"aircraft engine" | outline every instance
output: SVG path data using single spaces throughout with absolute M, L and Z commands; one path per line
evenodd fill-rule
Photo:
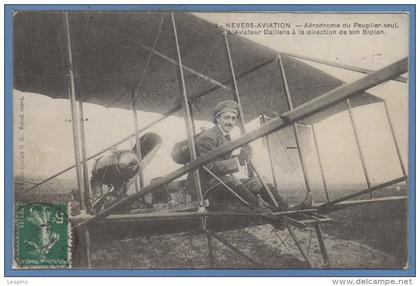
M 145 168 L 150 162 L 156 154 L 161 144 L 161 140 L 160 136 L 154 133 L 147 133 L 140 137 L 142 159 L 140 160 L 135 151 L 137 146 L 133 146 L 133 151 L 127 150 L 122 150 L 109 155 L 98 158 L 94 164 L 92 170 L 91 185 L 92 193 L 90 210 L 95 213 L 99 212 L 103 209 L 109 206 L 125 197 L 129 186 L 129 180 L 136 176 L 140 170 Z
M 122 150 L 108 156 L 104 156 L 98 159 L 95 163 L 92 170 L 92 177 L 95 181 L 101 185 L 109 185 L 118 186 L 134 177 L 139 172 L 140 166 L 140 161 L 138 157 L 134 152 L 127 150 Z

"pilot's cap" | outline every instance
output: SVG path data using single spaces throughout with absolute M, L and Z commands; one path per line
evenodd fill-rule
M 232 100 L 228 100 L 220 102 L 214 107 L 213 112 L 213 122 L 216 123 L 216 118 L 220 115 L 226 112 L 231 112 L 236 113 L 236 114 L 239 118 L 239 107 L 238 103 Z

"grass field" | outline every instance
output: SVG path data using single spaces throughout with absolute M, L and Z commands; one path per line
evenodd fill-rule
M 323 226 L 326 244 L 333 267 L 342 268 L 402 268 L 406 266 L 407 256 L 407 207 L 405 201 L 390 202 L 357 206 L 333 213 L 329 216 L 338 222 Z M 203 234 L 174 234 L 144 238 L 139 238 L 121 241 L 108 241 L 98 242 L 92 241 L 92 263 L 94 268 L 149 269 L 181 268 L 185 269 L 198 268 L 208 268 L 207 240 Z M 263 268 L 303 268 L 307 267 L 287 232 L 274 232 L 271 226 L 267 225 L 220 233 L 223 237 L 261 263 Z M 31 184 L 27 182 L 22 185 L 16 184 L 15 200 L 32 202 L 37 201 L 47 202 L 72 201 L 70 191 L 74 186 L 74 182 L 66 181 L 54 181 L 39 191 L 28 193 L 21 192 Z M 255 268 L 249 262 L 239 257 L 219 242 L 214 242 L 216 260 L 214 268 Z M 309 229 L 295 231 L 303 244 L 315 266 L 320 267 L 322 263 L 321 256 L 314 232 Z M 83 255 L 79 242 L 75 240 L 75 248 L 73 256 L 76 267 L 84 267 Z M 398 195 L 406 193 L 406 189 L 402 185 L 397 192 L 395 188 L 389 188 L 381 192 L 381 196 Z

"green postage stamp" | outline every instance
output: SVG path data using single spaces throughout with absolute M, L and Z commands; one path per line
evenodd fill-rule
M 25 268 L 65 268 L 70 267 L 71 251 L 71 246 L 70 225 L 68 219 L 68 204 L 62 203 L 55 204 L 39 203 L 18 203 L 16 207 L 16 245 L 15 260 L 18 267 Z

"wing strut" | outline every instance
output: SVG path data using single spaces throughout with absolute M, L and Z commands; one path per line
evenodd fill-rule
M 284 113 L 279 117 L 268 122 L 257 129 L 245 135 L 202 156 L 186 165 L 155 181 L 140 191 L 125 198 L 106 209 L 97 215 L 79 224 L 76 228 L 97 221 L 106 217 L 117 210 L 129 205 L 136 200 L 181 176 L 196 169 L 222 155 L 233 150 L 280 129 L 287 127 L 297 121 L 312 115 L 341 101 L 356 95 L 361 92 L 387 81 L 408 71 L 408 58 L 404 58 L 360 79 L 346 85 L 339 87 L 295 108 L 294 110 Z
M 137 110 L 136 105 L 138 97 L 141 99 L 141 93 L 142 85 L 151 61 L 152 56 L 160 35 L 163 22 L 165 18 L 165 15 L 163 15 L 160 21 L 155 38 L 153 44 L 152 50 L 149 54 L 146 63 L 139 81 L 135 90 L 132 86 L 131 90 L 132 108 L 133 112 L 134 128 L 134 135 L 136 147 L 136 152 L 140 160 L 142 159 L 141 148 L 141 144 L 139 136 L 140 135 Z M 135 187 L 137 192 L 144 187 L 144 180 L 143 171 L 141 168 L 138 173 L 138 177 L 135 180 Z
M 136 94 L 133 90 L 132 93 L 132 107 L 133 115 L 135 140 L 136 152 L 140 160 L 142 159 L 141 148 L 141 144 L 139 134 L 140 136 L 139 131 L 138 116 L 136 106 Z M 135 181 L 136 191 L 143 188 L 144 186 L 144 181 L 143 172 L 142 168 L 140 168 L 138 174 L 138 176 Z M 140 89 L 140 84 L 139 87 Z
M 238 88 L 236 79 L 235 72 L 231 55 L 230 47 L 227 35 L 227 31 L 224 31 L 223 33 L 227 62 L 230 74 L 230 82 L 233 88 L 232 87 L 232 92 L 234 99 L 238 104 L 240 109 L 239 120 L 239 125 L 241 133 L 242 136 L 246 133 L 245 126 L 244 112 L 243 111 Z M 252 164 L 251 164 L 248 159 L 247 164 L 248 177 L 252 177 L 253 175 L 252 168 Z
M 314 227 L 318 240 L 319 245 L 322 255 L 324 263 L 324 267 L 330 268 L 330 261 L 327 250 L 325 244 L 322 234 L 321 227 L 319 224 L 315 224 Z
M 270 141 L 270 137 L 268 135 L 264 137 L 266 142 L 269 158 L 270 163 L 270 167 L 272 175 L 273 183 L 276 189 L 278 190 L 278 186 L 277 179 L 275 173 L 274 164 L 272 154 L 272 150 Z M 262 125 L 266 123 L 266 120 L 264 114 L 261 114 L 260 117 L 260 125 Z
M 185 122 L 190 153 L 191 160 L 196 160 L 197 157 L 194 140 L 193 120 L 188 99 L 184 76 L 184 67 L 182 61 L 178 38 L 176 25 L 175 18 L 173 13 L 171 13 L 172 22 L 174 31 L 174 35 L 176 47 L 177 55 L 177 61 L 176 65 L 177 75 L 180 93 L 181 93 L 183 110 L 185 117 Z M 203 199 L 199 174 L 198 170 L 193 170 L 193 175 L 195 188 L 197 192 L 197 200 L 200 207 L 203 207 Z
M 239 124 L 242 136 L 246 134 L 245 125 L 244 113 L 242 107 L 238 88 L 236 79 L 235 72 L 233 65 L 229 43 L 227 35 L 227 31 L 224 31 L 223 33 L 226 52 L 226 56 L 228 61 L 228 65 L 230 73 L 231 79 L 231 83 L 233 87 L 233 93 L 234 99 L 238 104 L 240 109 L 239 120 Z M 254 171 L 275 206 L 279 207 L 278 203 L 271 191 L 271 190 L 256 168 L 251 159 L 249 158 L 247 161 L 247 168 L 249 177 L 252 177 Z
M 325 177 L 324 170 L 322 163 L 321 157 L 319 149 L 318 140 L 316 133 L 314 124 L 311 124 L 311 126 L 314 142 L 315 144 L 315 148 L 317 156 L 318 163 L 320 170 L 323 186 L 326 196 L 328 203 L 330 200 L 328 191 Z
M 85 206 L 88 211 L 90 210 L 90 192 L 91 194 L 89 179 L 88 169 L 86 157 L 87 151 L 86 145 L 85 126 L 85 121 L 83 107 L 83 102 L 79 100 L 79 106 L 80 118 L 79 123 L 80 121 L 80 128 L 81 152 L 83 177 L 84 187 L 84 191 L 85 201 L 84 199 Z
M 304 60 L 322 64 L 339 68 L 356 72 L 367 74 L 374 72 L 373 70 L 357 67 L 349 65 L 342 64 L 329 61 L 300 55 L 288 53 L 283 53 L 286 55 L 296 58 Z M 409 80 L 405 77 L 399 76 L 391 80 L 393 80 L 398 81 L 403 83 L 407 83 L 408 81 Z
M 311 193 L 311 190 L 309 182 L 307 167 L 304 161 L 301 149 L 302 149 L 300 135 L 299 137 L 297 122 L 294 122 L 293 127 L 294 134 L 298 152 L 300 163 L 302 167 L 302 170 L 306 189 L 307 193 Z M 277 63 L 280 71 L 283 84 L 283 88 L 286 95 L 289 110 L 292 111 L 294 108 L 289 89 L 285 71 L 282 60 L 281 55 L 280 56 L 279 54 Z
M 363 170 L 368 189 L 369 188 L 371 187 L 371 182 L 368 173 L 365 158 L 362 149 L 359 136 L 358 130 L 357 130 L 352 109 L 351 102 L 350 104 L 350 99 L 347 99 L 346 101 L 351 123 L 352 129 L 356 143 Z M 369 193 L 370 197 L 373 198 L 372 193 Z
M 68 58 L 68 63 L 70 79 L 69 92 L 70 99 L 71 103 L 71 110 L 73 133 L 76 167 L 78 186 L 80 193 L 81 208 L 82 212 L 86 212 L 87 208 L 87 205 L 85 197 L 86 193 L 89 189 L 86 190 L 84 187 L 83 179 L 81 171 L 80 152 L 79 129 L 79 124 L 83 123 L 77 119 L 75 88 L 72 57 L 71 42 L 68 14 L 66 11 L 64 14 L 65 25 L 67 38 Z M 88 268 L 91 268 L 90 238 L 89 228 L 85 226 L 82 232 L 84 242 L 86 245 L 86 256 L 87 264 Z M 84 163 L 86 164 L 86 160 L 84 157 Z M 83 141 L 82 144 L 86 144 Z M 81 108 L 81 112 L 83 111 Z
M 295 243 L 295 244 L 303 257 L 310 268 L 313 268 L 313 264 L 310 259 L 308 255 L 307 255 L 300 242 L 294 231 L 289 224 L 286 224 L 286 226 Z
M 80 131 L 79 128 L 79 121 L 77 118 L 75 87 L 73 70 L 73 66 L 71 44 L 70 29 L 69 24 L 68 13 L 65 11 L 64 16 L 65 24 L 67 40 L 68 55 L 68 59 L 69 81 L 70 81 L 69 88 L 69 97 L 71 105 L 71 111 L 73 134 L 76 171 L 77 178 L 79 193 L 80 191 L 81 207 L 82 211 L 86 211 L 84 188 L 81 166 L 80 155 L 80 147 L 81 149 L 79 138 Z
M 401 154 L 397 141 L 393 124 L 392 123 L 390 115 L 386 101 L 383 102 L 389 127 L 392 135 L 393 141 L 398 157 L 402 172 L 404 176 L 407 176 L 407 173 L 405 169 Z

